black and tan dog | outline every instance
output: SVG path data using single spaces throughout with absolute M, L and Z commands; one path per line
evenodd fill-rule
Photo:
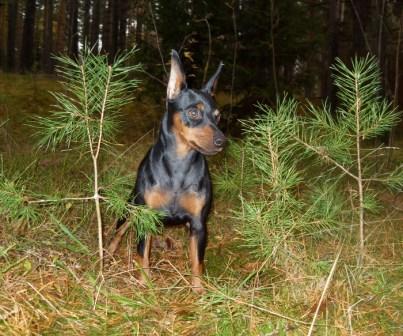
M 129 202 L 138 205 L 146 205 L 154 209 L 158 209 L 164 213 L 163 223 L 168 225 L 173 224 L 187 224 L 190 229 L 190 253 L 193 289 L 198 292 L 203 290 L 200 278 L 202 274 L 204 256 L 207 242 L 207 228 L 206 223 L 212 200 L 212 187 L 207 162 L 204 156 L 218 153 L 222 150 L 226 139 L 224 135 L 217 127 L 220 118 L 220 114 L 213 100 L 214 90 L 223 64 L 221 63 L 215 73 L 201 90 L 192 90 L 187 87 L 185 75 L 177 52 L 173 50 L 172 54 L 170 75 L 167 90 L 167 108 L 162 120 L 158 140 L 151 148 L 139 166 L 136 183 Z M 140 262 L 145 274 L 149 276 L 149 262 L 152 238 L 149 236 L 139 242 L 137 248 Z M 109 253 L 113 254 L 128 227 L 127 219 L 123 218 L 117 221 L 117 232 L 109 247 Z

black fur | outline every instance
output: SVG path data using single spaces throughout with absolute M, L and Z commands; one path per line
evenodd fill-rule
M 178 82 L 180 87 L 177 94 L 167 98 L 167 108 L 162 119 L 158 139 L 148 152 L 140 164 L 134 189 L 131 195 L 129 202 L 133 204 L 142 205 L 146 204 L 145 196 L 146 192 L 157 187 L 165 192 L 170 196 L 168 202 L 158 209 L 164 213 L 163 224 L 172 225 L 190 223 L 190 236 L 196 236 L 198 257 L 201 264 L 203 260 L 207 241 L 207 228 L 206 223 L 212 200 L 212 187 L 207 162 L 204 156 L 217 153 L 223 148 L 225 140 L 223 133 L 217 127 L 219 116 L 212 95 L 222 64 L 213 76 L 201 90 L 194 90 L 187 88 L 186 81 L 178 55 L 173 51 L 171 67 L 177 66 L 175 73 L 170 76 L 183 76 L 182 80 Z M 194 214 L 180 204 L 181 196 L 189 194 L 204 200 L 201 210 Z M 189 133 L 198 132 L 199 137 L 187 144 L 186 139 L 178 139 L 178 129 L 174 123 L 175 118 L 187 129 Z M 138 244 L 137 248 L 139 255 L 143 256 L 145 243 L 142 239 Z M 187 151 L 178 153 L 179 145 L 192 147 Z M 117 230 L 125 221 L 124 217 L 117 222 Z M 201 136 L 204 143 L 196 143 Z M 194 113 L 199 118 L 191 118 Z

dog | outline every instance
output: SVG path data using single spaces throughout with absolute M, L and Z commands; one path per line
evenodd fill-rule
M 223 66 L 222 61 L 216 71 L 201 90 L 194 90 L 187 87 L 186 78 L 180 58 L 176 51 L 172 50 L 170 74 L 167 89 L 166 111 L 163 116 L 157 141 L 150 149 L 140 164 L 134 189 L 130 197 L 129 202 L 134 205 L 144 205 L 162 212 L 163 216 L 162 221 L 164 225 L 179 224 L 184 224 L 189 227 L 190 235 L 189 251 L 192 274 L 192 287 L 195 292 L 204 292 L 201 280 L 205 251 L 207 243 L 207 218 L 211 207 L 212 197 L 212 184 L 205 155 L 213 155 L 223 150 L 226 138 L 217 126 L 220 119 L 220 113 L 216 106 L 214 99 L 214 93 L 219 75 Z M 147 236 L 139 240 L 137 247 L 140 264 L 143 269 L 141 280 L 144 282 L 150 275 L 149 263 L 152 236 Z M 129 225 L 125 217 L 117 220 L 116 233 L 107 250 L 112 256 Z

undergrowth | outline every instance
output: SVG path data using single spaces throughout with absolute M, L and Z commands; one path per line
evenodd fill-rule
M 327 160 L 323 160 L 324 153 L 346 165 L 353 161 L 344 160 L 343 145 L 328 153 L 319 143 L 323 137 L 300 138 L 320 151 L 316 154 L 302 144 L 273 142 L 275 131 L 282 137 L 301 135 L 300 131 L 289 124 L 278 112 L 280 108 L 287 109 L 286 115 L 304 122 L 315 113 L 309 108 L 302 113 L 295 100 L 288 99 L 274 109 L 262 105 L 261 121 L 276 123 L 270 148 L 266 147 L 266 155 L 257 152 L 257 142 L 264 142 L 269 134 L 249 138 L 260 121 L 251 121 L 253 126 L 243 141 L 234 141 L 223 156 L 213 157 L 209 162 L 214 175 L 215 199 L 209 222 L 209 243 L 206 255 L 205 295 L 196 296 L 189 285 L 190 273 L 187 252 L 188 237 L 185 230 L 174 228 L 164 230 L 163 238 L 170 238 L 175 242 L 172 250 L 161 244 L 152 249 L 152 281 L 144 288 L 140 288 L 137 281 L 140 271 L 135 260 L 135 237 L 132 232 L 127 237 L 116 260 L 112 260 L 104 269 L 104 281 L 98 279 L 96 230 L 92 207 L 85 203 L 59 202 L 43 215 L 43 207 L 34 207 L 37 218 L 5 221 L 3 212 L 0 231 L 0 334 L 11 335 L 306 335 L 316 315 L 314 335 L 398 335 L 401 331 L 402 275 L 402 193 L 392 193 L 375 181 L 372 188 L 373 200 L 367 199 L 370 209 L 365 218 L 365 263 L 357 264 L 359 242 L 357 212 L 357 186 Z M 91 162 L 76 151 L 36 152 L 32 145 L 32 138 L 20 136 L 29 133 L 29 128 L 8 118 L 1 131 L 14 141 L 1 143 L 3 175 L 13 182 L 4 188 L 19 195 L 28 193 L 31 197 L 51 195 L 57 198 L 82 196 L 75 191 L 91 191 L 92 181 L 87 172 L 91 170 Z M 112 235 L 115 217 L 125 210 L 118 198 L 121 193 L 128 196 L 133 178 L 121 177 L 131 175 L 153 139 L 152 133 L 133 127 L 116 139 L 123 144 L 102 157 L 101 195 L 116 200 L 112 209 L 104 202 L 105 235 L 108 240 Z M 7 109 L 15 111 L 17 120 L 24 120 L 30 108 L 24 105 L 32 93 L 32 79 L 44 100 L 37 102 L 44 115 L 50 99 L 41 92 L 55 86 L 53 79 L 17 76 L 0 80 L 5 97 L 1 102 Z M 123 120 L 132 120 L 134 109 L 157 124 L 163 109 L 151 111 L 149 103 L 136 102 L 123 112 Z M 385 156 L 386 149 L 377 151 L 366 174 L 391 172 L 386 166 L 374 163 Z M 324 289 L 341 246 L 341 254 L 322 301 Z M 403 158 L 400 151 L 394 154 L 392 164 L 399 166 Z M 372 142 L 365 139 L 362 143 L 365 156 Z M 337 135 L 325 139 L 330 143 L 340 144 Z M 1 211 L 10 211 L 20 203 L 10 206 L 3 206 Z M 293 169 L 283 169 L 291 162 Z M 18 202 L 28 201 L 23 196 Z M 23 156 L 14 155 L 21 151 Z

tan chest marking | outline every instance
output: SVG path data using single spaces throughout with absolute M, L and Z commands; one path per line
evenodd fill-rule
M 155 209 L 160 209 L 170 201 L 172 197 L 170 193 L 166 191 L 159 188 L 154 188 L 146 191 L 144 195 L 145 202 L 150 208 Z
M 200 214 L 202 209 L 205 204 L 205 198 L 198 195 L 194 193 L 186 193 L 180 197 L 179 202 L 180 206 L 191 214 L 195 216 L 201 215 Z

